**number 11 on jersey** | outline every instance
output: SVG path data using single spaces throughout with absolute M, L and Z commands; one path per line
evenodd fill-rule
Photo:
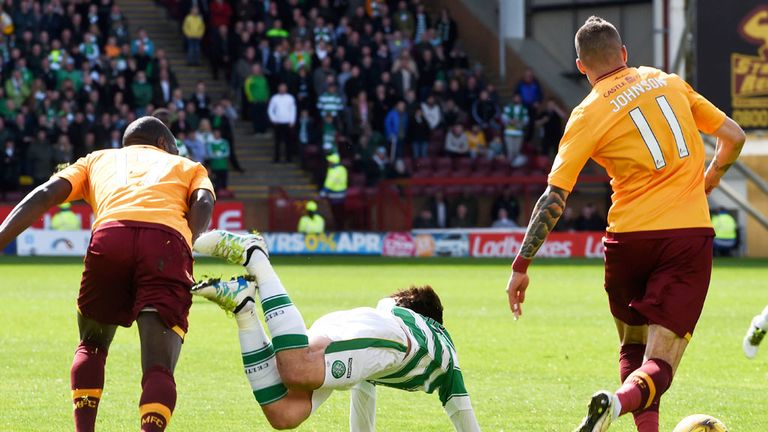
M 642 138 L 650 152 L 657 170 L 664 168 L 666 165 L 666 161 L 660 145 L 648 122 L 642 112 L 639 106 L 629 111 L 630 116 L 638 130 Z M 679 158 L 684 158 L 689 155 L 689 151 L 685 141 L 682 129 L 666 97 L 663 95 L 656 98 L 656 101 L 672 133 L 678 152 Z

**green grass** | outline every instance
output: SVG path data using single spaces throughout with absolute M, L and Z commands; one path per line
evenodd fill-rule
M 532 281 L 521 321 L 513 322 L 503 290 L 509 270 L 508 261 L 436 260 L 419 261 L 352 258 L 278 258 L 274 266 L 309 324 L 326 312 L 364 305 L 374 305 L 380 297 L 412 283 L 430 283 L 439 290 L 446 309 L 445 322 L 458 348 L 461 364 L 478 418 L 485 431 L 568 431 L 578 422 L 593 391 L 618 386 L 617 358 L 618 344 L 602 286 L 601 261 L 537 261 L 530 271 Z M 82 264 L 72 259 L 27 259 L 0 257 L 0 417 L 0 429 L 18 431 L 71 431 L 71 403 L 69 397 L 69 367 L 76 343 L 75 302 Z M 768 413 L 763 406 L 768 368 L 768 352 L 751 362 L 743 358 L 739 344 L 750 319 L 768 302 L 766 261 L 735 260 L 716 262 L 708 301 L 694 337 L 673 384 L 662 403 L 662 431 L 670 431 L 680 418 L 699 411 L 720 417 L 734 431 L 762 431 L 768 423 Z M 215 305 L 195 300 L 190 317 L 191 326 L 176 373 L 179 400 L 171 425 L 171 431 L 219 431 L 270 430 L 241 371 L 236 325 Z M 135 327 L 119 330 L 109 354 L 105 393 L 99 412 L 98 429 L 105 431 L 136 430 L 140 377 L 138 340 Z M 444 431 L 452 429 L 435 395 L 379 389 L 378 431 Z M 300 430 L 305 431 L 342 431 L 348 427 L 348 395 L 342 392 L 334 395 Z M 211 261 L 200 261 L 195 274 L 232 274 L 240 269 Z M 611 431 L 634 431 L 631 418 L 621 418 Z

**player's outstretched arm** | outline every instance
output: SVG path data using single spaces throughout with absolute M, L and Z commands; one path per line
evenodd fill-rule
M 192 233 L 192 239 L 193 243 L 202 233 L 206 231 L 210 223 L 215 201 L 213 195 L 210 191 L 203 189 L 197 189 L 192 194 L 189 200 L 189 211 L 186 216 L 189 227 Z
M 569 191 L 550 185 L 538 201 L 534 209 L 520 250 L 512 265 L 512 273 L 508 282 L 507 289 L 510 307 L 516 318 L 522 314 L 521 306 L 525 298 L 525 291 L 529 283 L 527 272 L 527 267 L 554 227 L 564 211 Z
M 712 190 L 718 186 L 720 180 L 736 161 L 739 156 L 745 142 L 746 137 L 744 131 L 735 121 L 727 116 L 724 122 L 713 134 L 717 138 L 717 142 L 715 155 L 706 171 L 705 180 L 705 190 L 708 195 Z
M 72 191 L 72 187 L 69 181 L 58 177 L 56 177 L 39 186 L 31 192 L 18 204 L 15 207 L 0 226 L 0 250 L 4 249 L 11 241 L 38 219 L 50 208 L 65 201 Z

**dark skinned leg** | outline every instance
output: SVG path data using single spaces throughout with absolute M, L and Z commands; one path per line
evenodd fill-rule
M 141 430 L 145 432 L 157 432 L 164 431 L 170 420 L 176 401 L 176 389 L 173 374 L 182 347 L 182 338 L 165 324 L 157 312 L 141 312 L 137 318 L 141 347 L 141 358 L 143 374 L 142 383 L 142 395 L 140 400 Z

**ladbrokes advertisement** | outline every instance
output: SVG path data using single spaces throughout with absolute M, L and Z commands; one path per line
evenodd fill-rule
M 697 52 L 696 83 L 697 91 L 731 116 L 745 129 L 768 129 L 768 4 L 763 0 L 744 0 L 734 1 L 712 0 L 700 0 L 698 4 L 697 35 L 696 40 Z

